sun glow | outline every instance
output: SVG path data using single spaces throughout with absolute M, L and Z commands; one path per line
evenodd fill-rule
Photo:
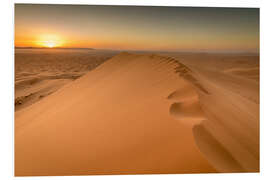
M 59 36 L 55 35 L 41 35 L 36 42 L 37 46 L 50 48 L 59 47 L 63 45 L 64 43 L 64 42 Z
M 44 46 L 47 47 L 51 48 L 56 47 L 56 43 L 52 41 L 47 41 L 49 42 L 44 42 Z

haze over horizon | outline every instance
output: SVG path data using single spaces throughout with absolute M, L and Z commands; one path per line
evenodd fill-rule
M 181 7 L 126 6 L 107 6 L 85 5 L 59 5 L 15 4 L 15 47 L 22 47 L 26 46 L 33 47 L 59 47 L 113 49 L 118 50 L 124 49 L 135 50 L 151 50 L 174 51 L 215 51 L 220 52 L 224 51 L 237 52 L 259 52 L 259 8 L 223 8 Z

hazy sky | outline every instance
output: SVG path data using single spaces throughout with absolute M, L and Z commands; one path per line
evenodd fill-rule
M 87 47 L 111 49 L 161 50 L 178 51 L 198 51 L 202 50 L 219 51 L 259 51 L 259 9 L 253 8 L 201 8 L 179 7 L 116 6 L 64 5 L 37 5 L 15 4 L 15 46 L 52 46 L 75 47 Z

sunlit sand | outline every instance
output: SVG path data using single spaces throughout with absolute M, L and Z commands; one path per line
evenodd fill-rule
M 181 53 L 159 53 L 93 52 L 80 55 L 74 54 L 65 54 L 66 60 L 58 64 L 55 60 L 60 54 L 54 53 L 48 56 L 52 59 L 45 61 L 36 61 L 32 59 L 36 53 L 15 55 L 15 65 L 21 62 L 20 57 L 29 58 L 29 64 L 25 64 L 23 70 L 16 70 L 16 81 L 15 88 L 16 98 L 25 97 L 16 107 L 15 120 L 15 175 L 18 176 L 116 174 L 183 173 L 234 172 L 259 172 L 259 56 L 246 54 L 241 55 Z M 81 59 L 79 64 L 75 61 L 67 60 L 71 57 Z M 90 62 L 85 59 L 96 59 Z M 92 68 L 91 63 L 97 63 Z M 40 57 L 40 51 L 37 56 Z

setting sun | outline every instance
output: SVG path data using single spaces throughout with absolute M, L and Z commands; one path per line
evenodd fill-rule
M 51 41 L 47 41 L 49 42 L 44 42 L 44 46 L 47 47 L 52 48 L 56 46 L 56 43 Z
M 51 48 L 58 47 L 62 46 L 64 41 L 57 35 L 47 34 L 43 34 L 38 37 L 36 41 L 36 45 L 42 47 L 46 47 Z

